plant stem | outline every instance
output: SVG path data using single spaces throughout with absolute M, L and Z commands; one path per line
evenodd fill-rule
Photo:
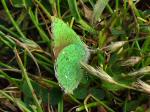
M 18 25 L 15 21 L 10 13 L 10 12 L 6 4 L 6 0 L 2 0 L 2 4 L 9 18 L 16 29 L 21 36 L 23 40 L 23 37 L 25 40 L 26 37 L 22 32 Z
M 77 22 L 80 23 L 83 29 L 92 33 L 96 33 L 96 31 L 82 19 L 79 13 L 77 6 L 76 0 L 68 0 L 69 7 L 71 11 L 71 13 Z
M 97 102 L 93 102 L 91 103 L 90 103 L 86 105 L 87 107 L 88 108 L 95 107 L 99 105 L 101 105 Z M 84 104 L 83 106 L 81 106 L 77 108 L 76 107 L 76 111 L 83 111 L 85 108 Z
M 26 69 L 24 67 L 19 55 L 18 54 L 17 50 L 16 49 L 15 47 L 14 52 L 15 52 L 18 63 L 19 66 L 22 72 L 22 74 L 27 83 L 30 90 L 32 94 L 33 98 L 33 99 L 35 103 L 38 108 L 38 112 L 43 112 L 43 111 L 38 100 L 33 88 L 29 78 L 27 74 Z

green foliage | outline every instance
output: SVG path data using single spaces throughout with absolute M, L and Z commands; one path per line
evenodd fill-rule
M 51 105 L 57 105 L 59 101 L 60 103 L 61 100 L 63 95 L 62 94 L 59 88 L 52 88 L 50 92 L 50 96 L 49 94 L 50 98 L 50 101 Z
M 30 0 L 19 0 L 21 1 L 17 0 L 11 0 L 13 6 L 17 8 L 19 8 L 28 7 L 32 5 L 32 1 Z
M 94 10 L 92 16 L 92 23 L 94 23 L 98 21 L 101 17 L 101 15 L 103 11 L 107 4 L 108 4 L 109 0 L 98 0 L 95 5 L 94 8 Z
M 149 106 L 150 82 L 150 31 L 150 16 L 149 3 L 145 0 L 1 0 L 0 3 L 1 8 L 0 11 L 0 111 L 9 111 L 14 112 L 18 111 L 27 112 L 46 112 L 50 111 L 54 112 L 83 111 L 91 112 L 95 111 L 116 112 L 122 111 L 127 112 L 133 111 L 138 112 L 150 112 Z
M 81 100 L 85 99 L 85 98 L 88 94 L 88 88 L 82 87 L 77 87 L 79 88 L 75 89 L 74 94 L 73 94 L 76 98 Z
M 90 90 L 90 94 L 91 94 L 95 97 L 101 100 L 104 99 L 105 95 L 105 93 L 102 89 L 92 88 Z

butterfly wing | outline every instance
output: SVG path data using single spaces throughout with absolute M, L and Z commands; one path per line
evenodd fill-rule
M 53 17 L 52 20 L 52 32 L 54 40 L 54 52 L 56 56 L 54 57 L 57 57 L 59 53 L 62 49 L 68 45 L 77 43 L 79 44 L 83 44 L 83 43 L 80 38 L 74 31 L 75 30 L 73 30 L 65 23 L 60 19 L 55 17 Z
M 87 62 L 89 55 L 89 53 L 87 49 L 83 46 L 79 44 L 72 44 L 68 46 L 63 49 L 58 56 L 58 57 L 55 64 L 56 74 L 57 79 L 61 87 L 64 89 L 65 93 L 73 93 L 73 90 L 77 87 L 85 72 L 84 73 L 84 68 L 83 70 L 80 63 L 81 61 L 83 62 Z

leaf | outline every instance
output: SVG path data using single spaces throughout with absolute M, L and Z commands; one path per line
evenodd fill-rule
M 111 31 L 112 35 L 116 37 L 120 37 L 119 36 L 123 37 L 127 36 L 126 35 L 125 29 L 124 31 L 122 28 L 119 27 L 115 27 L 117 28 L 112 28 Z
M 38 83 L 32 80 L 31 79 L 31 83 L 33 87 L 34 91 L 37 96 L 41 98 L 43 104 L 47 104 L 48 102 L 48 94 L 49 96 L 48 91 L 49 93 L 48 89 L 43 87 Z M 20 89 L 22 90 L 24 98 L 23 96 L 23 99 L 24 101 L 28 106 L 34 104 L 34 101 L 32 95 L 33 94 L 30 90 L 29 92 L 29 88 L 26 81 L 23 81 L 20 85 Z
M 96 31 L 85 21 L 81 18 L 77 5 L 77 1 L 75 0 L 67 0 L 68 2 L 69 8 L 71 12 L 71 13 L 77 22 L 80 23 L 80 24 L 82 28 L 83 29 L 87 31 L 92 33 L 96 33 Z
M 40 36 L 44 42 L 48 44 L 49 45 L 50 45 L 50 41 L 49 38 L 45 32 L 40 26 L 38 20 L 37 21 L 36 16 L 31 9 L 30 7 L 28 14 L 29 13 L 31 19 L 38 31 L 40 35 Z
M 68 4 L 72 15 L 73 15 L 75 19 L 79 21 L 81 19 L 77 5 L 77 4 L 76 0 L 68 0 Z
M 78 43 L 83 44 L 82 41 L 81 41 L 79 36 L 66 24 L 60 19 L 59 19 L 55 17 L 53 17 L 52 20 L 52 32 L 54 40 L 54 52 L 56 56 L 57 56 L 57 55 L 61 49 L 62 49 L 66 46 L 70 44 L 73 44 Z
M 149 52 L 150 50 L 150 37 L 149 35 L 145 41 L 144 41 L 143 45 L 142 49 L 143 47 L 144 52 Z M 149 27 L 149 29 L 150 29 L 150 28 Z M 149 32 L 150 32 L 150 31 L 149 30 Z
M 11 0 L 12 5 L 17 8 L 28 7 L 32 5 L 32 0 Z
M 109 82 L 103 82 L 102 85 L 102 87 L 110 91 L 116 92 L 114 91 L 117 91 L 125 89 L 117 85 L 108 83 Z
M 100 18 L 103 11 L 107 4 L 108 4 L 109 0 L 99 0 L 96 2 L 96 6 L 95 4 L 93 13 L 92 22 L 92 23 L 96 23 L 94 22 L 98 21 L 99 17 Z
M 85 18 L 89 21 L 91 20 L 92 12 L 92 10 L 81 0 L 80 1 L 83 8 Z
M 57 103 L 61 100 L 62 96 L 61 90 L 57 88 L 52 88 L 50 92 L 50 104 L 54 106 L 54 105 L 59 104 Z
M 130 101 L 126 101 L 125 104 L 125 108 L 126 112 L 130 112 L 135 110 L 138 105 L 139 107 L 139 103 L 141 103 L 137 100 L 134 100 Z
M 91 94 L 95 97 L 101 100 L 104 99 L 105 95 L 105 94 L 104 90 L 96 88 L 91 88 L 90 90 L 90 94 Z
M 88 88 L 84 87 L 77 87 L 79 88 L 75 89 L 74 94 L 74 96 L 78 99 L 83 100 L 88 94 Z
M 89 56 L 89 52 L 88 52 L 87 48 L 82 45 L 78 44 L 72 44 L 68 46 L 63 49 L 58 56 L 58 57 L 56 61 L 55 66 L 56 76 L 61 87 L 64 89 L 65 93 L 67 93 L 72 94 L 74 89 L 78 86 L 85 72 L 84 73 L 84 69 L 81 68 L 80 62 L 87 62 Z

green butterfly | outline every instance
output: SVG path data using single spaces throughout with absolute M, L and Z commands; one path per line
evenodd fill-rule
M 80 62 L 84 62 L 87 63 L 89 56 L 90 55 L 86 45 L 81 40 L 79 36 L 66 24 L 60 19 L 53 17 L 52 22 L 52 32 L 54 40 L 54 53 L 56 58 L 55 63 L 55 71 L 56 77 L 61 87 L 64 89 L 65 93 L 70 94 L 72 94 L 74 89 L 78 86 L 82 78 L 85 73 L 84 69 L 82 69 Z

